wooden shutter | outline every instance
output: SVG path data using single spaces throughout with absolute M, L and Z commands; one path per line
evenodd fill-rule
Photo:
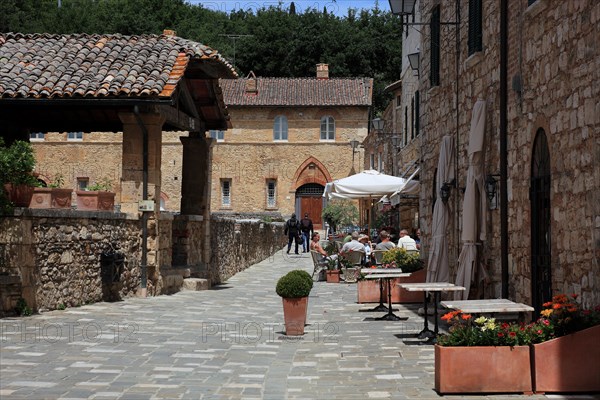
M 468 54 L 471 55 L 476 52 L 482 51 L 482 0 L 469 0 L 469 15 L 468 38 Z
M 438 86 L 440 83 L 440 7 L 438 4 L 432 11 L 430 26 L 431 37 L 430 40 L 430 55 L 431 59 L 430 76 L 430 83 L 431 87 Z

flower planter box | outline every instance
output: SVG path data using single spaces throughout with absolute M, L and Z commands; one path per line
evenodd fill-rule
M 44 209 L 49 208 L 60 208 L 67 209 L 71 208 L 72 189 L 54 188 L 34 188 L 33 194 L 29 206 L 31 208 L 40 208 Z
M 327 270 L 326 273 L 326 282 L 329 283 L 339 283 L 340 281 L 340 271 L 338 270 Z
M 398 286 L 399 283 L 424 283 L 426 279 L 426 269 L 422 269 L 411 273 L 411 276 L 404 278 L 396 278 L 392 283 L 392 303 L 423 303 L 423 292 L 410 292 Z
M 532 358 L 534 374 L 534 391 L 539 392 L 600 392 L 600 325 L 577 332 L 532 346 Z
M 357 303 L 378 303 L 380 300 L 380 284 L 378 280 L 368 280 L 359 280 L 357 284 L 357 297 L 358 295 Z M 384 302 L 387 302 L 387 290 L 384 286 Z
M 282 298 L 286 333 L 285 334 L 289 336 L 298 336 L 304 334 L 304 327 L 306 322 L 306 318 L 308 301 L 308 297 L 304 297 L 300 298 Z
M 114 211 L 114 201 L 115 193 L 111 192 L 101 191 L 80 191 L 76 191 L 77 197 L 76 202 L 78 210 L 95 210 Z
M 518 346 L 514 347 L 503 346 L 446 347 L 435 345 L 435 390 L 441 394 L 450 393 L 532 393 L 532 378 L 529 346 Z

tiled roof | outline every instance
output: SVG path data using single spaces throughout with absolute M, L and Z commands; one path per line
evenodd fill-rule
M 169 97 L 189 65 L 195 62 L 210 64 L 221 77 L 233 78 L 237 76 L 231 65 L 216 51 L 204 45 L 174 36 L 156 35 L 127 36 L 119 35 L 77 34 L 65 35 L 5 33 L 0 35 L 0 98 L 65 98 L 88 97 L 102 98 L 111 97 Z
M 305 78 L 259 78 L 257 78 L 257 93 L 246 93 L 246 82 L 253 78 L 239 79 L 220 79 L 220 85 L 223 89 L 224 102 L 228 106 L 370 106 L 372 102 L 372 96 L 373 78 L 333 78 L 327 79 Z

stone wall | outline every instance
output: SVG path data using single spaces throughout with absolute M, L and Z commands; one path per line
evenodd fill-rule
M 0 275 L 7 277 L 18 277 L 21 285 L 21 296 L 33 310 L 44 310 L 76 306 L 92 302 L 122 298 L 134 294 L 139 285 L 139 274 L 138 261 L 140 257 L 139 221 L 126 220 L 123 215 L 106 212 L 95 212 L 40 210 L 25 209 L 22 215 L 0 218 L 0 243 L 4 249 L 3 263 L 0 267 Z M 118 283 L 102 285 L 101 254 L 106 253 L 118 252 L 125 255 L 125 263 Z M 16 305 L 13 298 L 6 304 L 2 304 L 4 311 L 10 311 Z
M 207 275 L 213 284 L 221 283 L 237 273 L 256 263 L 264 260 L 282 248 L 287 242 L 287 238 L 283 233 L 284 223 L 277 222 L 273 223 L 267 223 L 256 220 L 239 220 L 214 216 L 211 220 L 211 267 Z
M 48 210 L 18 209 L 15 216 L 0 217 L 0 317 L 12 314 L 19 299 L 23 298 L 33 310 L 49 310 L 101 301 L 112 301 L 136 294 L 140 287 L 141 243 L 141 221 L 124 218 L 125 214 L 105 212 L 86 212 L 70 210 Z M 164 213 L 156 220 L 151 219 L 148 224 L 147 291 L 149 295 L 169 294 L 181 290 L 184 277 L 192 276 L 206 278 L 213 284 L 222 283 L 236 273 L 270 256 L 283 247 L 286 239 L 283 233 L 283 223 L 265 223 L 258 220 L 238 220 L 220 217 L 211 218 L 209 238 L 205 237 L 206 222 L 199 216 L 175 216 Z M 123 253 L 125 261 L 117 283 L 103 283 L 102 253 Z M 202 255 L 206 246 L 210 251 L 209 257 Z M 204 245 L 206 240 L 210 241 L 209 246 Z M 203 261 L 210 257 L 210 262 Z
M 530 5 L 525 0 L 509 2 L 508 51 L 508 221 L 509 297 L 527 303 L 532 302 L 531 219 L 532 208 L 529 194 L 534 140 L 538 129 L 543 129 L 548 139 L 551 172 L 550 209 L 551 289 L 553 293 L 578 293 L 586 306 L 600 303 L 600 269 L 598 264 L 600 253 L 600 168 L 598 147 L 600 142 L 600 54 L 597 43 L 600 18 L 600 3 L 585 0 L 573 2 L 537 1 Z M 420 82 L 423 167 L 421 171 L 421 226 L 426 250 L 431 230 L 432 190 L 441 137 L 449 133 L 455 137 L 458 187 L 464 187 L 468 165 L 467 147 L 472 107 L 478 98 L 487 101 L 484 174 L 498 174 L 500 165 L 499 142 L 499 87 L 500 31 L 499 6 L 483 3 L 483 50 L 467 55 L 468 1 L 461 0 L 460 49 L 458 68 L 455 48 L 456 26 L 441 26 L 440 86 L 430 87 L 430 30 L 424 30 L 421 46 L 421 74 Z M 484 288 L 486 298 L 501 296 L 500 209 L 488 211 L 488 235 L 481 248 L 482 261 L 490 275 L 489 285 Z M 448 227 L 449 253 L 452 281 L 456 271 L 459 250 L 463 192 L 453 189 L 448 203 L 451 214 Z M 442 21 L 456 21 L 454 3 L 426 0 L 421 3 L 422 20 L 429 23 L 432 8 L 440 4 Z

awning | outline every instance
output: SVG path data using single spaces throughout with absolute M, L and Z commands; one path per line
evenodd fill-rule
M 405 197 L 414 198 L 418 198 L 420 189 L 420 185 L 418 181 L 414 181 L 413 179 L 419 172 L 421 168 L 417 168 L 406 181 L 406 183 L 400 188 L 390 196 L 390 201 L 392 206 L 400 204 L 402 198 L 407 198 Z

